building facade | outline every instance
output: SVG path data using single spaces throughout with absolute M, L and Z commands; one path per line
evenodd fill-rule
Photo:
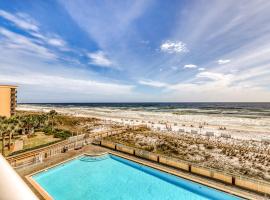
M 17 86 L 9 85 L 0 85 L 0 116 L 10 117 L 10 116 L 14 115 L 16 111 L 17 99 Z

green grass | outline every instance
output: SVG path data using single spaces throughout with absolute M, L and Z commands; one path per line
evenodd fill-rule
M 27 138 L 24 142 L 24 144 L 23 149 L 27 149 L 31 148 L 45 144 L 61 140 L 58 138 L 56 138 L 52 135 L 45 135 L 44 133 L 40 132 L 34 134 L 36 135 L 30 138 Z

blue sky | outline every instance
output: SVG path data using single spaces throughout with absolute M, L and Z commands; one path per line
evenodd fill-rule
M 170 1 L 156 0 L 117 0 L 113 1 L 75 0 L 20 1 L 10 0 L 1 0 L 0 8 L 0 83 L 19 84 L 19 102 L 96 102 L 183 101 L 270 101 L 270 1 L 266 0 L 247 1 L 243 0 L 236 1 L 232 0 L 217 1 L 211 0 L 175 0 Z

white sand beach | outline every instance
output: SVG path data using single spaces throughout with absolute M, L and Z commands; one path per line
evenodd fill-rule
M 61 107 L 56 107 L 41 105 L 31 105 L 23 104 L 18 106 L 17 110 L 47 112 L 53 109 L 60 113 L 74 116 L 93 117 L 99 118 L 105 120 L 110 120 L 114 122 L 123 123 L 131 125 L 144 124 L 153 129 L 164 131 L 181 132 L 214 136 L 230 137 L 243 140 L 270 141 L 270 118 L 268 117 L 253 118 L 225 116 L 219 116 L 203 114 L 174 114 L 170 112 L 162 112 L 124 109 L 103 107 Z

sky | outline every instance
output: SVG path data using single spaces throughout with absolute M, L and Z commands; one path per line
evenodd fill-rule
M 44 1 L 24 0 L 0 0 L 0 84 L 18 84 L 18 102 L 25 103 L 42 102 L 193 102 L 270 102 L 270 0 L 265 0 L 248 1 L 244 0 L 173 0 L 169 1 L 157 0 L 75 0 L 48 0 Z

